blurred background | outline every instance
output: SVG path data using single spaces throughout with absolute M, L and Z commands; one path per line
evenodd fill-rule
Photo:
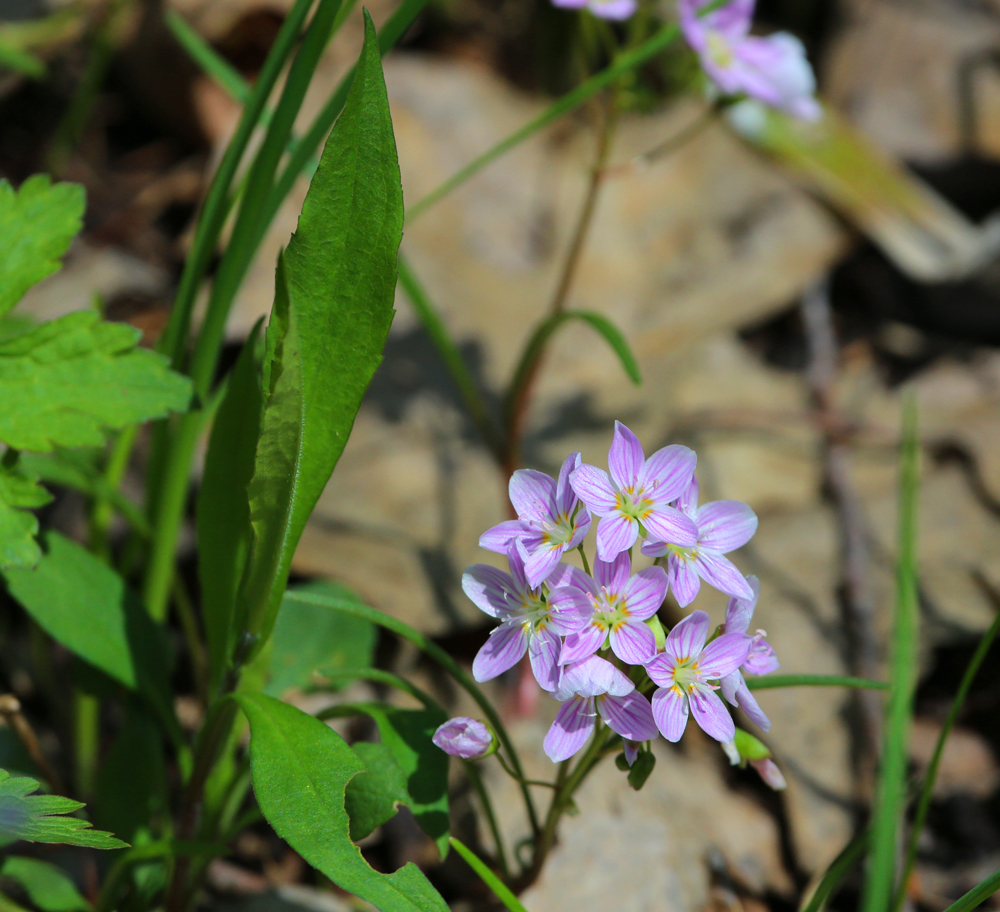
M 703 498 L 747 501 L 761 518 L 758 534 L 735 561 L 763 581 L 755 623 L 766 630 L 786 672 L 881 674 L 892 599 L 898 429 L 904 392 L 918 396 L 924 456 L 920 541 L 923 654 L 912 762 L 925 765 L 966 661 L 1000 605 L 1000 246 L 993 214 L 1000 210 L 1000 3 L 995 0 L 763 0 L 755 17 L 760 28 L 792 30 L 805 43 L 838 132 L 816 142 L 793 134 L 741 137 L 692 90 L 695 62 L 678 44 L 639 71 L 628 95 L 568 305 L 603 313 L 621 328 L 639 360 L 644 383 L 634 387 L 602 340 L 584 326 L 569 326 L 553 342 L 527 415 L 522 463 L 552 473 L 571 449 L 603 465 L 615 418 L 629 424 L 649 451 L 672 441 L 697 449 Z M 164 11 L 175 10 L 247 79 L 253 79 L 287 10 L 284 0 L 0 0 L 0 176 L 16 184 L 40 170 L 87 187 L 86 227 L 61 272 L 31 292 L 19 312 L 44 319 L 97 304 L 112 318 L 134 323 L 154 345 L 166 319 L 200 200 L 240 111 L 238 105 L 191 61 L 164 23 Z M 718 747 L 692 725 L 680 746 L 660 742 L 658 769 L 638 795 L 610 763 L 593 775 L 542 879 L 522 898 L 530 910 L 787 910 L 858 829 L 870 796 L 877 703 L 839 690 L 792 689 L 758 695 L 774 724 L 767 740 L 789 783 L 785 793 L 770 792 L 752 772 L 730 767 Z M 301 543 L 294 572 L 346 583 L 372 604 L 431 633 L 456 656 L 470 662 L 490 627 L 459 589 L 464 565 L 493 558 L 476 548 L 479 533 L 507 517 L 506 481 L 472 426 L 430 340 L 401 292 L 388 349 L 341 461 Z M 402 245 L 490 402 L 496 404 L 531 328 L 549 305 L 578 215 L 594 153 L 594 113 L 584 107 L 518 147 L 408 225 Z M 406 198 L 412 203 L 581 80 L 574 44 L 579 14 L 554 10 L 546 0 L 434 0 L 384 63 Z M 946 751 L 911 893 L 922 909 L 940 909 L 1000 866 L 1000 649 L 994 648 Z M 211 889 L 221 905 L 341 909 L 335 896 L 304 883 L 303 863 L 264 828 L 212 868 Z M 303 180 L 276 219 L 231 314 L 227 365 L 272 301 L 275 256 L 293 231 L 305 188 Z M 551 775 L 540 744 L 557 706 L 513 674 L 494 684 L 534 776 Z M 359 51 L 362 23 L 358 9 L 324 55 L 302 113 L 312 119 Z M 365 849 L 387 869 L 434 852 L 402 811 Z M 65 494 L 50 509 L 53 523 L 71 531 L 84 520 L 80 502 Z M 415 656 L 402 649 L 385 661 L 441 690 Z M 726 600 L 706 587 L 696 604 L 721 622 Z M 499 800 L 505 830 L 521 833 L 514 801 Z M 377 26 L 392 12 L 395 0 L 369 0 Z M 645 155 L 679 133 L 687 137 L 668 156 Z M 509 781 L 487 766 L 490 787 L 513 792 Z M 835 905 L 852 909 L 857 894 L 848 888 Z

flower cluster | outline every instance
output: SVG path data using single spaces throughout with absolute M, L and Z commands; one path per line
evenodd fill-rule
M 735 724 L 721 697 L 740 708 L 765 732 L 771 725 L 751 694 L 743 675 L 773 672 L 778 663 L 762 631 L 748 632 L 760 588 L 755 577 L 744 577 L 725 555 L 747 543 L 756 530 L 757 518 L 747 505 L 734 501 L 716 501 L 699 506 L 695 451 L 680 445 L 667 446 L 646 457 L 640 442 L 626 426 L 616 421 L 607 470 L 583 463 L 579 452 L 567 457 L 556 480 L 535 470 L 517 470 L 509 482 L 510 498 L 519 518 L 496 525 L 481 537 L 480 546 L 506 555 L 509 573 L 483 563 L 468 567 L 463 576 L 463 590 L 480 609 L 500 622 L 473 661 L 475 680 L 485 682 L 510 669 L 527 653 L 537 683 L 562 704 L 543 746 L 555 763 L 572 756 L 585 744 L 600 718 L 624 740 L 626 758 L 632 763 L 641 744 L 661 735 L 672 742 L 681 738 L 690 715 L 704 731 L 722 743 L 734 741 Z M 693 601 L 703 581 L 730 596 L 725 623 L 713 632 L 708 613 L 696 609 L 666 635 L 656 615 L 669 590 L 683 608 Z M 591 573 L 582 546 L 596 517 L 596 555 Z M 654 559 L 652 565 L 636 571 L 632 563 L 634 546 L 641 540 L 641 554 Z M 587 572 L 562 559 L 578 548 Z

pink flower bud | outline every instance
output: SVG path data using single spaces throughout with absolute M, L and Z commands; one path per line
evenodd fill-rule
M 785 778 L 776 764 L 769 758 L 758 760 L 750 760 L 750 764 L 755 768 L 765 783 L 775 790 L 782 790 L 786 788 L 787 784 Z
M 457 717 L 449 720 L 438 728 L 432 738 L 433 743 L 449 755 L 469 760 L 483 758 L 496 750 L 495 738 L 489 728 L 483 723 L 468 717 Z

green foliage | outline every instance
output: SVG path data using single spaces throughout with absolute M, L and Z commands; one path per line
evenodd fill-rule
M 18 839 L 33 842 L 76 845 L 100 849 L 126 848 L 127 844 L 108 833 L 91 829 L 91 823 L 79 818 L 62 816 L 78 810 L 85 805 L 69 798 L 47 795 L 31 795 L 39 786 L 38 781 L 24 777 L 10 777 L 6 771 L 0 769 L 0 839 Z
M 886 682 L 865 678 L 836 675 L 825 675 L 802 674 L 798 675 L 778 675 L 756 676 L 750 675 L 745 678 L 749 690 L 771 689 L 796 686 L 846 687 L 850 688 L 886 690 L 890 687 Z
M 77 184 L 59 183 L 53 185 L 47 175 L 34 175 L 26 180 L 16 192 L 7 180 L 0 180 L 0 249 L 4 250 L 0 263 L 0 316 L 10 310 L 30 287 L 60 268 L 60 260 L 81 227 L 85 203 L 84 189 Z
M 396 253 L 402 231 L 402 195 L 395 147 L 374 25 L 365 17 L 365 41 L 348 101 L 323 153 L 320 166 L 310 186 L 296 232 L 277 268 L 275 304 L 268 330 L 264 370 L 264 413 L 249 496 L 255 545 L 239 603 L 246 630 L 258 636 L 258 649 L 267 639 L 277 616 L 295 547 L 308 518 L 344 448 L 363 395 L 379 363 L 393 314 Z
M 460 856 L 470 865 L 510 912 L 527 912 L 527 910 L 511 891 L 471 850 L 455 837 L 451 837 L 450 842 Z
M 170 370 L 164 358 L 148 350 L 135 348 L 141 333 L 128 325 L 103 321 L 97 313 L 81 310 L 0 342 L 0 399 L 5 406 L 0 415 L 0 441 L 12 448 L 46 452 L 57 446 L 95 446 L 103 443 L 105 429 L 115 429 L 186 408 L 190 398 L 190 382 Z
M 81 546 L 52 531 L 43 536 L 44 554 L 35 570 L 11 569 L 3 574 L 10 593 L 51 636 L 71 651 L 126 687 L 139 692 L 167 724 L 175 724 L 160 633 L 137 599 L 117 573 Z
M 215 418 L 205 460 L 204 472 L 197 502 L 196 523 L 198 546 L 198 570 L 205 630 L 208 647 L 213 687 L 220 680 L 231 654 L 232 621 L 238 588 L 250 547 L 250 514 L 247 496 L 247 487 L 253 474 L 255 450 L 259 433 L 261 408 L 259 322 L 251 333 L 231 373 L 227 390 Z
M 317 581 L 286 593 L 273 632 L 270 655 L 270 679 L 264 691 L 277 697 L 292 687 L 304 688 L 312 683 L 315 672 L 333 674 L 348 668 L 365 668 L 371 663 L 376 643 L 376 628 L 370 622 L 335 611 L 326 606 L 289 599 L 288 595 L 298 591 L 357 601 L 357 596 L 344 586 L 333 582 Z
M 34 566 L 42 555 L 35 539 L 38 529 L 38 522 L 34 514 L 26 511 L 45 506 L 51 499 L 51 495 L 31 477 L 18 469 L 0 465 L 0 571 Z
M 244 693 L 235 698 L 249 719 L 251 731 L 251 768 L 254 791 L 262 812 L 278 834 L 309 863 L 341 887 L 385 912 L 447 912 L 447 905 L 412 862 L 392 874 L 381 874 L 369 867 L 350 838 L 350 823 L 344 807 L 346 786 L 352 777 L 366 770 L 363 762 L 331 728 L 300 710 L 265 695 Z
M 392 752 L 384 743 L 360 742 L 353 745 L 353 750 L 366 766 L 366 771 L 358 774 L 348 782 L 345 794 L 345 808 L 350 819 L 350 839 L 357 841 L 370 834 L 374 829 L 394 816 L 400 804 L 408 804 L 409 800 L 406 785 L 406 776 L 395 760 Z
M 36 859 L 19 856 L 8 856 L 0 869 L 0 876 L 16 881 L 24 890 L 32 904 L 45 912 L 85 912 L 91 908 L 91 904 L 79 893 L 73 882 L 63 870 L 55 865 Z
M 650 751 L 643 750 L 639 752 L 633 764 L 628 773 L 627 780 L 630 787 L 637 791 L 642 789 L 655 767 L 656 761 L 655 755 Z
M 737 727 L 734 742 L 740 757 L 743 761 L 751 760 L 763 760 L 771 757 L 771 752 L 764 743 L 748 732 Z

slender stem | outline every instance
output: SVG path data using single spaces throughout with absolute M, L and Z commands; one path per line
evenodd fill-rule
M 192 600 L 179 573 L 175 573 L 173 580 L 173 601 L 189 653 L 196 690 L 203 705 L 208 702 L 209 686 L 208 657 Z
M 798 686 L 822 686 L 843 687 L 864 689 L 887 690 L 890 686 L 886 682 L 865 678 L 848 676 L 804 674 L 800 675 L 769 675 L 765 677 L 746 676 L 746 684 L 750 690 L 759 690 Z
M 832 895 L 846 874 L 863 856 L 868 846 L 870 835 L 870 831 L 866 829 L 853 838 L 838 855 L 829 866 L 810 897 L 808 902 L 800 908 L 800 912 L 821 912 Z
M 553 789 L 559 788 L 557 784 L 539 780 L 527 779 L 520 776 L 512 769 L 504 759 L 499 750 L 495 755 L 500 764 L 507 774 L 516 781 L 524 784 Z
M 19 700 L 12 694 L 2 694 L 0 698 L 0 715 L 14 731 L 31 758 L 40 773 L 47 781 L 55 794 L 66 794 L 60 778 L 44 753 L 32 727 L 22 712 Z
M 504 842 L 492 803 L 475 761 L 465 761 L 466 772 L 478 798 L 494 841 L 497 860 L 504 881 L 510 881 L 510 871 Z
M 579 551 L 583 565 L 583 569 L 587 575 L 591 574 L 589 563 L 585 552 L 582 543 L 577 548 L 578 552 Z
M 427 709 L 437 709 L 444 713 L 443 709 L 437 701 L 423 690 L 410 682 L 390 672 L 374 668 L 347 668 L 334 672 L 324 672 L 323 676 L 332 682 L 339 680 L 349 681 L 356 680 L 366 680 L 387 685 L 413 697 L 423 704 Z
M 967 912 L 980 904 L 1000 889 L 1000 872 L 999 870 L 962 896 L 959 900 L 947 907 L 943 912 Z
M 111 451 L 104 473 L 105 486 L 107 491 L 117 491 L 121 485 L 138 435 L 139 425 L 132 425 L 124 430 L 118 437 Z M 110 549 L 108 537 L 108 531 L 113 515 L 113 505 L 108 497 L 98 496 L 92 507 L 90 521 L 90 534 L 91 550 L 107 562 L 110 558 Z
M 77 688 L 74 693 L 74 753 L 76 793 L 85 798 L 93 793 L 99 745 L 99 714 L 100 704 L 98 698 L 86 693 Z
M 959 687 L 940 732 L 925 775 L 913 820 L 908 844 L 896 894 L 891 907 L 892 912 L 900 912 L 906 898 L 906 886 L 916 860 L 919 838 L 922 832 L 930 806 L 936 777 L 947 740 L 956 723 L 974 680 L 1000 629 L 1000 613 L 997 613 L 990 627 L 981 640 L 965 671 Z
M 646 170 L 652 163 L 672 154 L 699 135 L 711 124 L 715 121 L 719 110 L 718 106 L 710 106 L 689 124 L 675 134 L 656 146 L 624 163 L 606 167 L 602 175 L 603 179 L 612 179 L 636 174 Z

